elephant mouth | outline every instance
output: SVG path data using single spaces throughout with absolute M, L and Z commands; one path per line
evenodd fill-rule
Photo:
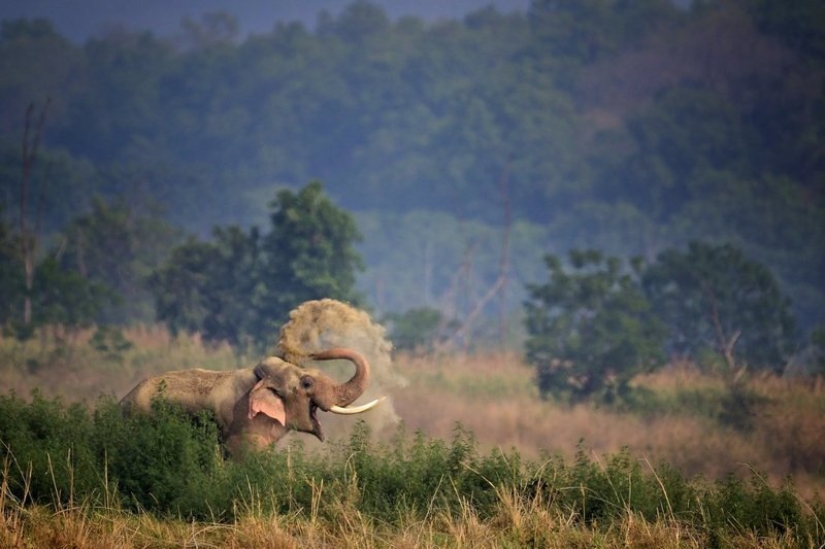
M 324 436 L 322 428 L 320 423 L 317 417 L 317 411 L 319 407 L 316 404 L 312 403 L 310 405 L 310 419 L 313 426 L 313 433 L 322 443 L 324 440 Z

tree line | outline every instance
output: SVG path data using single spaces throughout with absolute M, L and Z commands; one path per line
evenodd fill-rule
M 228 285 L 242 283 L 225 265 L 265 265 L 266 258 L 301 252 L 273 226 L 271 235 L 254 228 L 270 224 L 272 197 L 298 197 L 307 181 L 321 180 L 334 203 L 356 215 L 365 238 L 353 244 L 369 268 L 342 286 L 319 278 L 309 286 L 348 298 L 360 291 L 365 303 L 387 302 L 382 312 L 403 313 L 405 308 L 438 306 L 463 268 L 485 288 L 499 276 L 499 256 L 487 235 L 503 231 L 501 181 L 505 178 L 512 219 L 511 246 L 526 252 L 510 254 L 510 311 L 515 310 L 544 273 L 543 253 L 564 257 L 568 249 L 596 248 L 616 257 L 642 256 L 650 265 L 666 250 L 683 250 L 691 240 L 731 245 L 770 269 L 791 301 L 792 313 L 805 337 L 822 320 L 825 298 L 821 283 L 825 273 L 822 132 L 823 45 L 819 2 L 807 1 L 781 7 L 762 0 L 698 2 L 683 10 L 668 1 L 534 0 L 525 13 L 504 14 L 488 7 L 456 20 L 429 24 L 410 16 L 391 21 L 379 7 L 364 1 L 353 2 L 337 16 L 322 14 L 313 30 L 297 23 L 276 24 L 270 32 L 241 39 L 231 14 L 216 14 L 185 24 L 176 38 L 116 29 L 80 44 L 71 43 L 44 20 L 2 21 L 0 59 L 5 69 L 0 91 L 0 180 L 5 223 L 6 261 L 29 235 L 12 234 L 23 218 L 41 231 L 40 265 L 28 290 L 41 283 L 62 297 L 57 275 L 77 276 L 60 282 L 96 303 L 88 321 L 122 323 L 174 318 L 173 328 L 192 329 L 210 306 L 233 304 L 224 297 L 207 304 L 197 295 L 178 314 L 167 296 L 154 296 L 149 289 L 210 261 L 223 262 Z M 20 137 L 29 104 L 42 108 L 51 97 L 41 146 L 31 169 L 28 211 L 21 211 Z M 233 341 L 258 321 L 221 318 L 203 327 Z M 415 238 L 422 211 L 437 222 L 431 249 Z M 408 258 L 421 255 L 432 275 L 414 275 Z M 259 282 L 247 280 L 248 290 L 271 309 Z M 48 313 L 53 319 L 85 311 L 78 305 Z M 316 259 L 328 267 L 352 260 Z M 390 234 L 414 236 L 392 241 Z

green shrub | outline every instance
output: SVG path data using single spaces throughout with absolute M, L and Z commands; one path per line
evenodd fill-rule
M 343 509 L 357 508 L 366 518 L 385 524 L 402 524 L 411 517 L 460 516 L 468 510 L 484 521 L 500 514 L 501 494 L 512 494 L 531 504 L 544 506 L 562 516 L 574 517 L 595 529 L 609 529 L 632 513 L 652 523 L 666 517 L 705 537 L 708 546 L 722 545 L 731 533 L 782 537 L 799 545 L 821 546 L 825 541 L 825 510 L 820 503 L 802 504 L 789 481 L 780 489 L 772 489 L 766 479 L 755 474 L 750 485 L 732 477 L 715 483 L 685 479 L 680 472 L 664 463 L 653 467 L 634 458 L 628 450 L 593 460 L 581 446 L 572 464 L 557 456 L 545 456 L 540 462 L 523 462 L 517 451 L 480 454 L 473 434 L 457 424 L 452 442 L 428 438 L 420 431 L 409 437 L 402 426 L 391 443 L 376 444 L 366 423 L 359 423 L 348 440 L 337 443 L 324 453 L 307 453 L 299 441 L 286 448 L 253 453 L 240 460 L 225 460 L 214 423 L 207 415 L 193 419 L 159 399 L 152 414 L 125 418 L 112 398 L 102 398 L 91 411 L 81 404 L 65 406 L 59 399 L 48 401 L 35 392 L 29 403 L 13 395 L 0 397 L 0 458 L 6 463 L 2 473 L 12 495 L 22 501 L 61 505 L 69 501 L 99 502 L 103 495 L 124 508 L 189 519 L 230 522 L 249 512 L 262 516 L 284 513 L 297 518 L 338 521 Z
M 98 469 L 94 453 L 89 443 L 93 427 L 83 404 L 64 405 L 59 399 L 47 400 L 35 391 L 29 404 L 14 395 L 0 396 L 0 457 L 9 461 L 11 476 L 8 484 L 19 499 L 29 498 L 40 503 L 58 501 L 64 504 L 77 493 L 82 494 L 90 492 L 99 486 Z
M 411 308 L 401 313 L 388 313 L 384 319 L 390 326 L 390 337 L 396 350 L 400 351 L 421 352 L 430 352 L 434 350 L 436 344 L 443 341 L 447 331 L 455 331 L 458 327 L 458 321 L 446 319 L 440 310 L 430 307 Z
M 754 418 L 759 409 L 769 403 L 770 399 L 759 394 L 744 384 L 730 384 L 716 388 L 703 387 L 699 388 L 684 387 L 672 392 L 655 392 L 643 387 L 636 388 L 619 409 L 647 416 L 686 415 L 704 417 L 742 432 L 746 432 L 753 428 Z
M 569 269 L 558 256 L 548 255 L 544 259 L 549 272 L 547 283 L 527 285 L 529 298 L 525 303 L 525 325 L 528 335 L 525 345 L 527 362 L 535 366 L 539 391 L 543 396 L 569 402 L 576 402 L 589 399 L 608 404 L 619 404 L 632 396 L 630 382 L 637 374 L 652 371 L 664 364 L 662 346 L 666 333 L 663 326 L 653 314 L 651 305 L 643 294 L 639 281 L 642 265 L 639 259 L 630 260 L 628 269 L 618 257 L 606 257 L 597 250 L 571 250 L 569 254 Z
M 820 547 L 825 543 L 825 533 L 823 529 L 825 510 L 819 501 L 810 506 L 806 513 L 800 500 L 795 493 L 789 478 L 780 489 L 770 488 L 766 477 L 754 471 L 750 484 L 731 476 L 703 488 L 697 496 L 703 507 L 702 518 L 712 546 L 724 546 L 723 540 L 730 534 L 750 533 L 761 538 L 783 536 L 789 540 L 796 540 L 800 545 Z
M 153 415 L 137 414 L 117 424 L 118 407 L 111 402 L 97 409 L 96 419 L 99 423 L 98 450 L 99 456 L 104 457 L 109 477 L 116 481 L 118 491 L 130 497 L 128 503 L 149 509 L 155 508 L 189 516 L 208 517 L 218 509 L 231 508 L 231 501 L 225 498 L 222 505 L 216 507 L 214 499 L 221 497 L 221 491 L 214 491 L 212 486 L 220 485 L 223 462 L 218 444 L 217 429 L 211 418 L 205 415 L 193 421 L 184 413 L 161 399 L 153 402 Z

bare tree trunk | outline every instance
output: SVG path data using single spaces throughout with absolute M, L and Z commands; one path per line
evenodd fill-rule
M 509 159 L 500 179 L 500 188 L 504 213 L 504 219 L 502 231 L 502 245 L 499 266 L 499 273 L 497 278 L 485 294 L 475 301 L 465 316 L 460 326 L 453 333 L 446 343 L 454 343 L 461 340 L 465 340 L 465 348 L 469 346 L 470 330 L 474 321 L 485 307 L 496 295 L 500 296 L 499 338 L 502 348 L 504 343 L 506 331 L 506 313 L 505 292 L 508 279 L 509 263 L 509 252 L 511 217 L 510 203 L 507 184 L 510 164 Z M 469 246 L 459 273 L 467 272 L 467 287 L 470 283 L 469 272 L 472 265 L 470 259 L 473 246 Z
M 718 349 L 725 360 L 727 367 L 728 381 L 733 385 L 737 384 L 742 378 L 745 372 L 745 367 L 737 367 L 736 361 L 734 355 L 734 348 L 741 335 L 741 330 L 736 330 L 729 338 L 724 331 L 719 317 L 718 304 L 716 297 L 712 290 L 703 283 L 702 285 L 703 291 L 710 301 L 711 309 L 709 313 L 709 317 L 714 329 Z
M 503 213 L 502 244 L 499 268 L 499 278 L 502 280 L 499 295 L 500 303 L 498 332 L 499 330 L 499 342 L 500 350 L 504 350 L 506 344 L 506 340 L 509 330 L 506 299 L 507 293 L 507 287 L 510 264 L 510 236 L 512 220 L 511 217 L 511 204 L 509 196 L 509 182 L 510 160 L 508 159 L 505 168 L 502 173 L 500 181 L 500 189 Z
M 27 220 L 27 210 L 28 194 L 30 186 L 32 169 L 40 143 L 51 99 L 47 99 L 46 105 L 41 112 L 35 131 L 30 144 L 30 135 L 34 105 L 30 104 L 26 111 L 24 132 L 22 144 L 22 171 L 20 205 L 20 224 L 21 258 L 23 263 L 25 291 L 23 317 L 24 326 L 31 324 L 31 291 L 33 286 L 35 257 L 37 245 L 37 234 L 39 230 L 40 214 L 37 215 L 34 230 L 30 232 Z

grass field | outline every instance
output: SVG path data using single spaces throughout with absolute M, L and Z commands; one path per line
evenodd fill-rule
M 11 339 L 0 340 L 0 382 L 6 410 L 29 418 L 35 430 L 50 413 L 66 420 L 49 428 L 67 440 L 78 437 L 88 441 L 88 460 L 82 443 L 75 449 L 29 437 L 34 465 L 4 439 L 4 468 L 0 507 L 0 546 L 143 547 L 147 546 L 296 547 L 522 547 L 636 547 L 811 547 L 825 543 L 821 494 L 825 494 L 825 387 L 822 380 L 751 376 L 736 395 L 721 378 L 701 374 L 689 364 L 679 364 L 635 381 L 643 396 L 624 412 L 587 405 L 565 406 L 539 399 L 530 370 L 515 353 L 394 358 L 391 371 L 380 372 L 371 391 L 391 397 L 363 424 L 350 418 L 322 417 L 330 440 L 324 446 L 305 435 L 289 435 L 274 452 L 242 465 L 224 462 L 210 446 L 209 432 L 192 435 L 155 426 L 146 436 L 179 437 L 193 462 L 174 463 L 158 473 L 163 480 L 145 500 L 125 492 L 132 474 L 116 461 L 118 423 L 105 419 L 112 402 L 149 373 L 193 367 L 224 369 L 253 365 L 256 357 L 238 357 L 227 347 L 210 348 L 193 337 L 172 338 L 160 327 L 127 330 L 131 349 L 93 348 L 86 333 L 56 345 L 52 335 L 23 344 Z M 164 499 L 159 487 L 175 485 L 186 466 L 193 476 Z M 34 387 L 42 395 L 29 406 Z

